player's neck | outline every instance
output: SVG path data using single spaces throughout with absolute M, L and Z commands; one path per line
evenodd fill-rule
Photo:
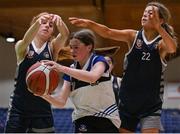
M 144 30 L 144 35 L 148 41 L 150 41 L 154 39 L 154 38 L 158 36 L 158 33 L 156 31 L 152 30 Z
M 37 38 L 33 38 L 35 39 L 33 40 L 37 48 L 41 48 L 45 42 L 46 41 L 41 40 Z
M 89 55 L 87 55 L 82 59 L 84 60 L 79 61 L 79 63 L 82 69 L 90 57 L 90 53 Z

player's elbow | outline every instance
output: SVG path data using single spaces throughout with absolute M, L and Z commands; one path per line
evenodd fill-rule
M 173 49 L 168 52 L 172 54 L 175 53 L 176 53 L 176 49 Z
M 172 53 L 170 54 L 175 53 L 176 53 L 177 49 L 177 45 L 173 45 L 170 49 L 169 47 L 168 53 Z
M 100 77 L 95 76 L 91 76 L 89 79 L 89 83 L 95 83 L 98 79 Z
M 112 35 L 112 30 L 110 28 L 106 27 L 105 26 L 103 33 L 103 37 L 106 38 L 110 38 Z
M 92 79 L 88 82 L 91 83 L 95 83 L 97 81 L 93 79 Z

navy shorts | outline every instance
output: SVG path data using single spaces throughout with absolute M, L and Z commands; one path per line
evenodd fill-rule
M 101 117 L 90 116 L 87 116 L 80 118 L 74 121 L 75 127 L 75 133 L 119 133 L 119 130 L 109 119 Z
M 53 117 L 24 117 L 20 115 L 13 115 L 9 116 L 7 120 L 5 129 L 5 133 L 23 133 L 27 132 L 34 133 L 53 133 L 54 131 L 54 124 Z

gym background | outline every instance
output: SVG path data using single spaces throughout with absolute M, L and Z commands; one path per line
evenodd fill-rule
M 6 38 L 10 36 L 15 37 L 15 41 L 16 41 L 22 38 L 26 30 L 28 29 L 31 18 L 39 13 L 44 11 L 52 13 L 59 14 L 65 22 L 71 32 L 75 31 L 79 29 L 68 22 L 68 18 L 73 16 L 77 17 L 90 19 L 116 29 L 132 28 L 133 29 L 140 29 L 140 20 L 145 6 L 149 0 L 85 0 L 81 1 L 77 0 L 32 0 L 28 2 L 21 0 L 1 0 L 0 9 L 0 62 L 1 60 L 0 69 L 0 132 L 3 132 L 5 120 L 6 120 L 7 110 L 9 101 L 9 97 L 14 88 L 14 76 L 16 65 L 16 61 L 14 49 L 14 43 L 10 43 L 6 41 Z M 162 120 L 164 128 L 163 132 L 180 132 L 180 128 L 178 126 L 180 123 L 180 60 L 179 51 L 178 49 L 176 56 L 168 62 L 168 66 L 165 75 L 166 84 L 165 85 L 165 90 Z M 56 128 L 56 132 L 72 132 L 73 128 L 71 120 L 71 115 L 73 107 L 70 101 L 69 101 L 64 109 L 58 109 L 54 107 L 54 112 Z M 97 35 L 98 39 L 96 47 L 98 48 L 115 46 L 122 43 L 119 50 L 113 57 L 116 63 L 115 67 L 113 71 L 115 75 L 122 76 L 123 66 L 123 62 L 124 56 L 127 51 L 127 46 L 121 42 L 114 41 L 102 38 Z M 170 24 L 173 26 L 178 38 L 180 38 L 180 16 L 179 18 L 180 10 L 180 1 L 176 0 L 157 0 L 167 6 L 171 13 L 172 17 Z M 56 91 L 60 90 L 61 84 L 60 82 L 58 89 Z

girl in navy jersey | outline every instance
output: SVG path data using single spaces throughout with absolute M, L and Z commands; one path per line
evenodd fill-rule
M 118 110 L 116 103 L 115 98 L 112 87 L 112 83 L 108 71 L 109 66 L 103 56 L 100 56 L 93 53 L 94 48 L 95 40 L 94 34 L 89 30 L 82 30 L 73 34 L 69 44 L 70 44 L 72 54 L 74 58 L 74 63 L 70 67 L 66 67 L 56 63 L 57 62 L 46 62 L 45 64 L 51 65 L 53 69 L 55 69 L 59 72 L 65 73 L 64 77 L 64 82 L 60 93 L 54 96 L 50 95 L 41 96 L 45 99 L 54 105 L 61 108 L 64 106 L 69 96 L 74 105 L 75 109 L 72 116 L 75 127 L 75 133 L 90 133 L 94 132 L 98 133 L 103 132 L 105 133 L 110 132 L 114 133 L 119 131 L 118 129 L 120 125 L 120 120 Z
M 5 131 L 5 132 L 10 133 L 14 133 L 37 132 L 54 132 L 53 119 L 51 108 L 49 103 L 40 97 L 35 96 L 27 90 L 27 86 L 25 81 L 26 77 L 26 73 L 30 66 L 39 61 L 44 60 L 57 60 L 57 57 L 60 50 L 65 44 L 68 38 L 69 32 L 66 26 L 62 20 L 60 16 L 43 12 L 33 18 L 30 28 L 26 32 L 22 40 L 18 41 L 15 46 L 15 50 L 17 59 L 17 70 L 15 80 L 15 89 L 13 93 L 10 98 L 11 101 L 10 104 Z M 55 38 L 51 40 L 54 31 L 55 25 L 59 33 Z
M 149 2 L 144 11 L 141 21 L 142 29 L 138 31 L 130 29 L 121 30 L 111 29 L 103 25 L 90 20 L 77 18 L 73 17 L 69 18 L 72 24 L 81 27 L 89 28 L 91 29 L 103 37 L 126 42 L 129 48 L 129 52 L 125 55 L 124 66 L 124 73 L 121 84 L 120 91 L 120 98 L 121 102 L 119 107 L 121 120 L 122 122 L 120 129 L 121 132 L 135 132 L 138 123 L 140 123 L 142 133 L 143 132 L 159 132 L 161 125 L 160 118 L 162 107 L 163 90 L 164 86 L 163 77 L 164 68 L 166 67 L 165 58 L 167 54 L 176 52 L 176 39 L 172 27 L 168 24 L 170 16 L 169 10 L 162 4 L 157 2 Z

